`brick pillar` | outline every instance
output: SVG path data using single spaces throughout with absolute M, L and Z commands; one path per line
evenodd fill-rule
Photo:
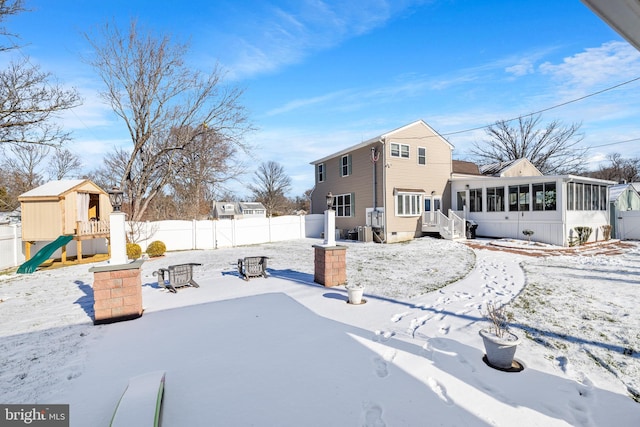
M 346 246 L 330 246 L 314 245 L 315 251 L 314 281 L 327 287 L 331 287 L 341 285 L 345 285 L 347 281 L 346 272 Z
M 93 267 L 89 270 L 94 273 L 93 291 L 94 295 L 94 324 L 102 324 L 134 319 L 142 316 L 141 271 L 142 259 L 128 264 L 112 265 Z

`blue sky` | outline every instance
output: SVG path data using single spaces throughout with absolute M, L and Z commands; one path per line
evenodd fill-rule
M 129 144 L 124 126 L 96 96 L 101 84 L 94 72 L 80 61 L 88 46 L 81 34 L 110 19 L 126 25 L 132 17 L 147 28 L 192 44 L 188 59 L 195 69 L 210 70 L 217 60 L 227 72 L 227 81 L 245 88 L 243 101 L 257 130 L 247 139 L 255 148 L 247 162 L 255 167 L 241 180 L 251 183 L 253 170 L 263 161 L 273 160 L 282 164 L 293 182 L 291 196 L 300 195 L 314 185 L 311 161 L 421 118 L 455 145 L 454 158 L 468 160 L 471 143 L 485 139 L 483 129 L 461 132 L 551 107 L 640 77 L 640 54 L 578 0 L 549 0 L 337 1 L 306 0 L 276 1 L 193 0 L 189 1 L 145 0 L 25 0 L 31 11 L 9 19 L 6 27 L 20 35 L 25 46 L 17 54 L 25 54 L 56 76 L 61 83 L 76 87 L 84 98 L 84 105 L 65 117 L 65 126 L 73 131 L 73 150 L 81 154 L 87 169 L 92 169 L 106 151 Z M 580 122 L 592 168 L 615 151 L 626 157 L 640 157 L 640 140 L 623 143 L 617 142 L 640 138 L 640 80 L 543 113 L 543 121 Z

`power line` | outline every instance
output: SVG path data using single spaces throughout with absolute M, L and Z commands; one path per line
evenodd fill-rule
M 503 121 L 505 122 L 509 122 L 542 113 L 547 111 L 565 106 L 569 104 L 577 102 L 603 93 L 620 87 L 634 82 L 640 80 L 640 76 L 635 78 L 601 90 L 558 104 L 543 109 Z M 458 131 L 450 132 L 441 134 L 442 136 L 446 136 L 469 132 L 484 129 L 489 127 L 493 125 L 485 125 L 479 127 L 471 128 Z
M 615 145 L 629 142 L 640 141 L 640 138 L 632 138 L 634 139 L 630 139 L 616 142 L 597 145 L 587 147 L 587 149 L 604 147 L 607 146 Z

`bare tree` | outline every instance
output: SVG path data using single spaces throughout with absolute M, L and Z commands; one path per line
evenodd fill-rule
M 268 216 L 282 213 L 282 210 L 287 206 L 289 202 L 285 194 L 290 188 L 291 184 L 291 179 L 286 174 L 283 166 L 274 161 L 269 161 L 261 164 L 255 174 L 255 184 L 248 186 L 256 200 L 264 204 Z
M 189 129 L 176 130 L 176 134 L 183 132 L 194 135 L 194 141 L 178 153 L 174 165 L 175 175 L 170 184 L 176 205 L 179 217 L 183 219 L 189 219 L 207 217 L 210 213 L 216 193 L 223 189 L 223 185 L 243 172 L 245 168 L 244 164 L 236 158 L 237 151 L 236 147 L 213 131 L 206 127 L 199 133 Z
M 19 205 L 18 199 L 19 195 L 40 185 L 44 182 L 40 168 L 43 161 L 48 154 L 49 147 L 41 145 L 26 144 L 22 146 L 18 145 L 10 146 L 10 155 L 5 157 L 0 166 L 3 172 L 2 180 L 6 193 L 3 201 L 3 205 L 10 210 L 16 209 Z
M 223 86 L 223 75 L 216 65 L 208 76 L 186 66 L 184 59 L 188 51 L 188 46 L 174 42 L 167 36 L 157 38 L 150 32 L 141 32 L 133 20 L 127 31 L 123 32 L 116 26 L 108 24 L 104 25 L 97 36 L 85 35 L 95 54 L 86 60 L 96 70 L 107 89 L 100 94 L 123 121 L 130 134 L 132 146 L 119 183 L 129 201 L 131 220 L 141 219 L 149 204 L 176 175 L 176 162 L 180 162 L 180 153 L 198 140 L 197 136 L 207 129 L 215 133 L 218 138 L 239 149 L 247 150 L 242 138 L 252 128 L 247 122 L 246 112 L 239 102 L 242 92 L 239 88 Z M 175 129 L 191 131 L 181 133 L 176 138 Z
M 565 127 L 558 121 L 549 122 L 546 126 L 541 126 L 541 115 L 519 118 L 516 125 L 511 125 L 511 121 L 499 121 L 487 128 L 486 133 L 489 139 L 479 143 L 474 143 L 471 153 L 479 164 L 489 164 L 525 158 L 532 162 L 543 174 L 556 174 L 579 173 L 583 171 L 586 157 L 586 149 L 577 147 L 584 137 L 578 133 L 581 124 L 573 124 Z
M 82 167 L 82 163 L 77 155 L 66 149 L 56 147 L 54 154 L 49 158 L 48 171 L 50 178 L 60 180 L 75 172 L 79 172 Z
M 589 174 L 591 177 L 621 182 L 637 182 L 640 178 L 640 158 L 625 159 L 618 153 L 613 153 L 607 156 L 607 159 L 609 163 L 602 166 L 597 170 Z
M 18 61 L 10 62 L 7 68 L 0 72 L 0 143 L 24 144 L 29 143 L 48 145 L 60 144 L 69 139 L 69 132 L 65 132 L 59 124 L 55 122 L 60 113 L 80 105 L 80 99 L 76 89 L 67 89 L 53 80 L 51 74 L 41 71 L 39 67 L 31 64 L 26 57 Z M 5 1 L 0 4 L 0 16 L 7 7 L 15 13 L 20 10 L 19 6 L 20 2 L 9 2 Z M 3 50 L 11 49 L 7 47 Z
M 3 22 L 8 16 L 15 15 L 21 12 L 25 11 L 23 4 L 23 0 L 0 0 L 0 22 Z M 10 39 L 17 36 L 14 34 L 9 32 L 4 26 L 0 26 L 0 35 L 5 36 L 5 39 Z M 0 52 L 16 48 L 16 44 L 5 45 L 0 44 Z

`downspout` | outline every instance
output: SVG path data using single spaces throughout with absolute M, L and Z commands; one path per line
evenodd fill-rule
M 386 156 L 385 137 L 381 137 L 380 142 L 382 146 L 382 166 L 383 164 L 382 172 L 383 198 L 382 196 L 383 212 L 383 234 L 382 243 L 386 243 L 387 222 L 387 218 L 388 214 L 386 206 L 387 197 L 386 192 L 386 171 L 387 167 Z
M 376 151 L 376 147 L 372 145 L 371 150 L 372 171 L 373 175 L 373 211 L 375 212 L 377 209 L 377 183 L 376 164 L 379 159 L 380 153 Z

